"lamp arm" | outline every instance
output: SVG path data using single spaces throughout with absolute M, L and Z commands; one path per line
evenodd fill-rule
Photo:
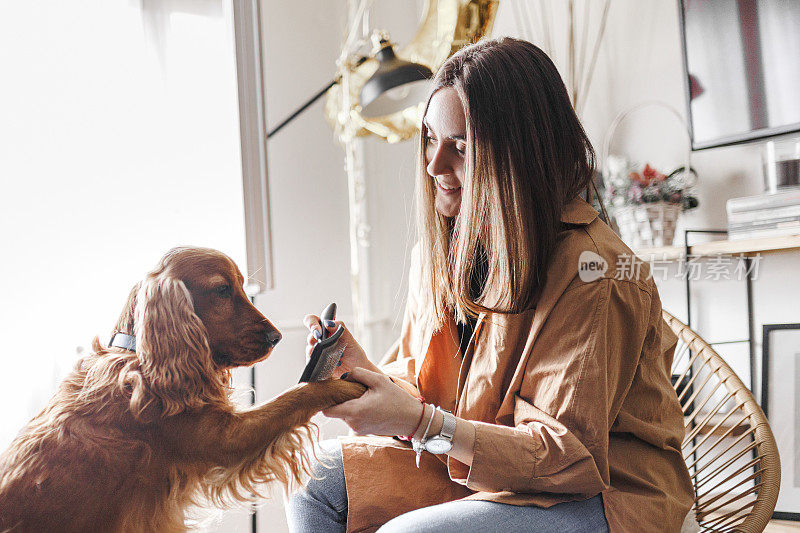
M 320 98 L 332 87 L 341 81 L 341 75 L 339 75 L 323 88 L 315 94 L 307 101 L 270 131 L 267 133 L 267 140 L 271 137 L 299 115 Z
M 307 101 L 270 131 L 266 134 L 268 139 L 275 134 L 314 103 L 326 93 L 333 86 L 341 82 L 342 76 L 340 73 L 329 83 L 322 89 L 316 93 Z M 355 60 L 351 68 L 356 68 L 365 62 L 370 56 L 362 56 Z

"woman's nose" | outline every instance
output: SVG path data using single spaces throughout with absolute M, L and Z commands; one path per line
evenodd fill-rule
M 432 155 L 428 163 L 426 170 L 430 176 L 444 175 L 452 172 L 452 167 L 449 162 L 444 150 L 439 146 Z

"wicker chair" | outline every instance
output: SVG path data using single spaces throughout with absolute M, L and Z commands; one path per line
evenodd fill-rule
M 665 311 L 662 316 L 679 339 L 673 360 L 672 379 L 684 413 L 686 430 L 682 448 L 695 490 L 694 512 L 702 531 L 725 531 L 762 532 L 771 518 L 776 503 L 780 484 L 780 465 L 777 447 L 767 419 L 749 390 L 711 346 L 687 326 Z

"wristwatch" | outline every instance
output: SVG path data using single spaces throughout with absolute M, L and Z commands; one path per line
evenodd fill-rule
M 443 416 L 443 423 L 440 431 L 438 435 L 434 435 L 423 440 L 422 444 L 425 450 L 433 454 L 442 454 L 451 451 L 453 438 L 456 426 L 456 418 L 452 413 L 437 406 L 436 410 L 441 412 Z

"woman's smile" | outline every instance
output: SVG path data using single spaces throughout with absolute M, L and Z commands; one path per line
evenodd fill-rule
M 450 196 L 456 195 L 461 193 L 461 184 L 451 184 L 443 183 L 440 179 L 436 179 L 438 193 Z

